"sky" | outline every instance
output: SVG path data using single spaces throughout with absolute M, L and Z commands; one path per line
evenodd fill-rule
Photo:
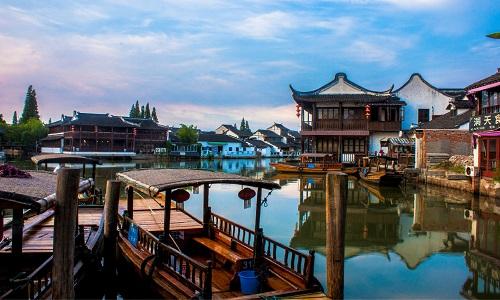
M 205 130 L 213 130 L 221 124 L 239 123 L 244 116 L 252 129 L 268 127 L 275 121 L 296 129 L 299 125 L 289 86 L 305 91 L 315 89 L 330 81 L 337 72 L 345 72 L 350 80 L 372 90 L 385 90 L 393 84 L 398 88 L 414 73 L 419 73 L 433 85 L 444 88 L 463 87 L 494 73 L 500 65 L 500 40 L 486 39 L 485 34 L 500 31 L 500 0 L 324 0 L 276 0 L 237 1 L 209 0 L 168 0 L 42 1 L 2 0 L 0 4 L 0 111 L 9 122 L 14 111 L 21 112 L 27 87 L 31 84 L 37 91 L 40 114 L 44 121 L 56 120 L 75 111 L 127 115 L 135 100 L 155 106 L 161 123 L 169 125 L 194 124 Z

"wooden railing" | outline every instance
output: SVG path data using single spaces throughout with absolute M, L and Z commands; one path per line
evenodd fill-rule
M 397 131 L 401 130 L 401 121 L 390 121 L 386 122 L 374 121 L 369 123 L 369 130 L 376 131 Z
M 153 255 L 156 255 L 155 260 L 155 264 L 161 264 L 165 270 L 175 277 L 184 284 L 193 290 L 200 293 L 206 298 L 210 298 L 212 286 L 211 284 L 212 278 L 212 264 L 209 260 L 206 267 L 188 256 L 173 248 L 163 243 L 155 236 L 142 228 L 129 218 L 125 217 L 119 217 L 122 221 L 122 229 L 127 235 L 130 224 L 135 224 L 138 229 L 138 235 L 137 246 L 147 251 Z M 147 273 L 149 271 L 143 270 Z
M 39 299 L 43 298 L 45 294 L 50 288 L 52 284 L 52 270 L 53 258 L 52 256 L 48 259 L 33 272 L 27 278 L 28 282 L 27 287 L 27 299 Z
M 297 275 L 306 279 L 311 275 L 308 273 L 312 271 L 313 256 L 302 253 L 296 250 L 278 242 L 264 236 L 263 241 L 264 256 L 285 268 L 291 271 Z
M 234 239 L 251 248 L 253 248 L 254 243 L 255 235 L 254 231 L 233 222 L 218 215 L 211 213 L 211 221 L 213 226 L 220 231 L 226 234 Z
M 305 281 L 307 285 L 311 284 L 314 273 L 314 252 L 310 252 L 309 255 L 303 253 L 271 239 L 267 237 L 263 236 L 262 241 L 263 254 L 265 258 L 290 271 Z M 254 247 L 255 232 L 251 230 L 213 213 L 211 213 L 211 225 L 225 234 L 251 248 Z

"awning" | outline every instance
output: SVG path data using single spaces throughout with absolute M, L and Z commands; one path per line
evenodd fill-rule
M 473 133 L 474 136 L 481 137 L 500 137 L 500 131 L 484 131 L 482 132 L 477 132 Z
M 414 139 L 402 138 L 388 138 L 388 142 L 393 145 L 400 146 L 413 146 L 415 143 Z
M 474 88 L 468 91 L 467 90 L 467 95 L 468 95 L 481 91 L 495 87 L 496 87 L 500 86 L 500 82 L 496 82 L 494 83 L 488 84 L 480 87 Z

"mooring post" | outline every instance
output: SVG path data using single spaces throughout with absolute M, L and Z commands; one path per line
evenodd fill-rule
M 54 210 L 54 232 L 53 249 L 52 288 L 52 299 L 74 299 L 73 270 L 74 266 L 75 246 L 75 237 L 77 210 L 77 201 L 80 176 L 80 170 L 76 168 L 70 168 L 62 167 L 57 174 L 56 199 L 56 204 Z
M 109 280 L 109 282 L 106 286 L 106 298 L 112 298 L 116 299 L 116 244 L 118 232 L 117 233 L 118 218 L 117 220 L 118 212 L 118 208 L 120 193 L 120 181 L 116 180 L 108 180 L 107 182 L 104 207 L 104 242 L 103 257 L 104 259 L 103 270 L 105 278 Z
M 162 242 L 166 243 L 168 241 L 168 237 L 170 233 L 170 227 L 171 211 L 171 207 L 172 191 L 173 190 L 169 189 L 165 191 L 165 195 L 164 216 L 164 229 L 163 238 Z
M 326 238 L 327 278 L 327 297 L 335 299 L 343 299 L 344 295 L 344 259 L 345 237 L 345 223 L 348 182 L 348 178 L 347 174 L 335 172 L 326 174 L 326 224 L 327 234 Z
M 209 204 L 209 188 L 210 188 L 209 184 L 204 184 L 203 193 L 203 228 L 206 235 L 208 236 L 209 228 L 210 217 Z
M 134 189 L 132 186 L 128 186 L 126 187 L 127 195 L 127 213 L 129 218 L 133 220 L 133 213 L 134 207 L 133 203 L 134 197 Z

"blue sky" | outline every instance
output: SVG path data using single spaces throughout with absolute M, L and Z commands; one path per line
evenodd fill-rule
M 275 120 L 294 128 L 298 126 L 288 84 L 300 90 L 312 90 L 331 80 L 336 72 L 345 72 L 351 80 L 370 89 L 383 90 L 394 84 L 398 87 L 406 81 L 412 73 L 419 72 L 431 83 L 439 87 L 462 87 L 494 73 L 500 65 L 500 41 L 486 38 L 486 34 L 500 30 L 500 2 L 496 0 L 487 1 L 445 0 L 359 0 L 291 1 L 154 0 L 132 1 L 119 0 L 97 1 L 5 1 L 0 2 L 0 111 L 9 121 L 14 110 L 21 111 L 27 86 L 32 83 L 38 94 L 40 112 L 44 120 L 56 119 L 75 110 L 89 112 L 108 112 L 114 114 L 128 114 L 131 104 L 138 99 L 157 107 L 160 120 L 163 124 L 193 123 L 204 129 L 214 129 L 219 123 L 236 123 L 244 116 L 253 128 L 268 126 Z

